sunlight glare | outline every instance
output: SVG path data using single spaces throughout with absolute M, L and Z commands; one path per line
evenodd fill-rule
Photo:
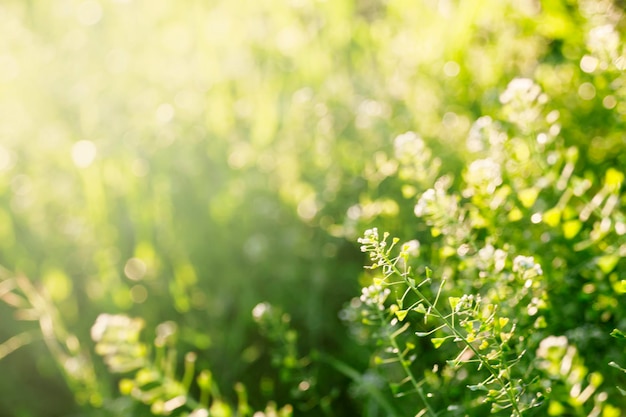
M 80 140 L 73 145 L 72 150 L 72 159 L 75 165 L 80 168 L 86 168 L 90 166 L 94 161 L 97 153 L 97 149 L 94 143 L 90 141 L 86 140 Z

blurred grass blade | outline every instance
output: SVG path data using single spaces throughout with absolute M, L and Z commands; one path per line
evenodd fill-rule
M 36 333 L 31 331 L 27 331 L 19 334 L 10 338 L 0 345 L 0 360 L 12 353 L 21 347 L 31 342 L 36 339 Z

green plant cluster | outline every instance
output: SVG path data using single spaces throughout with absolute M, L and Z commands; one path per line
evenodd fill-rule
M 625 208 L 626 21 L 621 0 L 363 0 L 176 1 L 172 0 L 5 0 L 0 6 L 0 265 L 7 269 L 0 272 L 0 417 L 89 416 L 285 417 L 290 416 L 557 416 L 618 417 L 626 413 L 626 212 Z

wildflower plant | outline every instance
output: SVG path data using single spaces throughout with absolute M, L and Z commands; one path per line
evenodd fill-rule
M 542 373 L 542 382 L 553 398 L 548 401 L 547 411 L 549 415 L 568 415 L 585 416 L 590 415 L 617 416 L 621 415 L 618 409 L 605 403 L 608 398 L 608 394 L 600 389 L 603 379 L 602 373 L 589 371 L 575 346 L 571 345 L 566 336 L 549 336 L 541 341 L 536 352 L 538 370 Z
M 618 329 L 614 329 L 611 333 L 611 337 L 612 336 L 617 339 L 622 341 L 626 340 L 626 336 L 623 332 Z M 617 369 L 626 374 L 626 368 L 624 368 L 612 360 L 609 364 L 609 365 Z M 621 387 L 617 387 L 621 394 L 625 396 L 626 396 L 626 389 L 625 389 Z
M 178 328 L 177 323 L 170 321 L 157 325 L 155 338 L 151 350 L 141 339 L 141 331 L 145 325 L 143 319 L 120 315 L 100 314 L 91 329 L 91 335 L 95 345 L 95 351 L 102 357 L 110 372 L 124 376 L 119 382 L 120 393 L 148 406 L 152 415 L 172 415 L 192 417 L 207 417 L 211 416 L 224 417 L 244 417 L 253 415 L 253 408 L 248 404 L 246 389 L 242 384 L 236 384 L 235 389 L 238 400 L 236 407 L 231 406 L 223 398 L 211 372 L 206 369 L 196 371 L 197 353 L 189 352 L 184 355 L 182 375 L 177 372 L 178 357 L 176 348 L 177 344 Z M 277 411 L 275 404 L 269 403 L 264 412 L 257 412 L 253 416 L 265 416 L 290 417 L 293 409 L 288 405 Z M 198 398 L 192 393 L 199 390 Z
M 559 415 L 570 412 L 580 415 L 617 415 L 610 394 L 617 388 L 604 386 L 599 374 L 587 370 L 585 362 L 606 367 L 598 355 L 579 356 L 577 344 L 608 321 L 623 320 L 623 314 L 600 287 L 613 294 L 624 294 L 617 271 L 623 249 L 624 221 L 622 210 L 624 173 L 612 166 L 596 176 L 580 167 L 589 166 L 589 158 L 570 143 L 566 110 L 555 108 L 555 102 L 541 84 L 540 71 L 537 79 L 515 77 L 498 97 L 498 109 L 491 114 L 478 117 L 468 131 L 462 172 L 453 172 L 433 162 L 437 177 L 429 185 L 419 176 L 411 178 L 396 176 L 400 190 L 410 186 L 416 193 L 412 213 L 417 219 L 400 225 L 377 217 L 376 222 L 419 244 L 397 246 L 401 240 L 370 227 L 359 240 L 362 251 L 367 253 L 369 274 L 362 281 L 362 295 L 348 306 L 342 316 L 350 323 L 355 335 L 378 338 L 385 347 L 375 354 L 380 364 L 399 361 L 404 379 L 395 370 L 389 379 L 395 394 L 418 393 L 424 413 L 440 412 L 446 403 L 448 412 L 481 415 L 479 403 L 490 403 L 490 411 L 519 415 Z M 594 18 L 589 30 L 589 56 L 580 64 L 584 72 L 591 59 L 619 62 L 619 52 L 604 53 L 598 44 L 616 52 L 614 25 L 602 28 L 603 20 Z M 553 337 L 567 337 L 569 353 L 558 358 L 582 364 L 575 373 L 549 374 L 543 347 Z M 586 309 L 576 311 L 564 294 L 580 294 L 579 299 L 594 300 Z M 608 344 L 606 331 L 596 336 L 613 355 L 620 353 Z M 476 396 L 473 401 L 457 391 L 460 385 Z M 612 63 L 591 71 L 613 73 Z M 441 279 L 435 280 L 426 265 L 433 265 Z M 430 346 L 421 344 L 415 338 L 430 338 Z M 433 154 L 423 153 L 430 158 L 420 162 L 428 167 Z M 463 373 L 474 362 L 476 372 Z M 585 96 L 585 84 L 578 93 Z M 423 358 L 433 361 L 426 365 Z
M 624 330 L 626 326 L 626 195 L 625 190 L 626 30 L 623 0 L 532 1 L 486 0 L 481 8 L 471 2 L 337 1 L 195 2 L 66 1 L 60 2 L 4 2 L 0 8 L 0 85 L 0 263 L 19 273 L 0 273 L 0 334 L 1 410 L 12 415 L 275 417 L 288 415 L 385 417 L 428 416 L 618 417 L 626 414 Z
M 77 403 L 94 407 L 101 407 L 104 402 L 103 387 L 97 377 L 96 368 L 84 342 L 74 333 L 69 331 L 58 310 L 46 291 L 38 287 L 29 279 L 22 275 L 14 275 L 4 269 L 0 269 L 0 300 L 15 309 L 15 318 L 26 323 L 37 323 L 40 329 L 31 329 L 14 336 L 0 344 L 0 359 L 12 353 L 23 346 L 42 340 L 59 368 L 66 382 L 72 389 Z
M 526 352 L 515 350 L 515 323 L 500 314 L 498 304 L 489 303 L 478 294 L 464 294 L 459 297 L 448 296 L 444 302 L 442 295 L 446 284 L 444 279 L 434 282 L 431 269 L 424 268 L 424 278 L 418 278 L 409 264 L 412 245 L 407 243 L 397 250 L 398 238 L 389 239 L 388 232 L 380 236 L 377 229 L 373 228 L 366 231 L 359 241 L 362 251 L 368 254 L 371 263 L 366 268 L 380 272 L 373 276 L 371 285 L 363 288 L 360 298 L 362 309 L 361 319 L 364 323 L 379 326 L 378 336 L 384 347 L 382 356 L 377 356 L 376 364 L 400 363 L 406 377 L 393 383 L 393 390 L 399 397 L 415 392 L 420 398 L 424 407 L 417 415 L 438 415 L 430 399 L 438 394 L 430 392 L 423 377 L 419 377 L 413 367 L 419 355 L 416 344 L 405 337 L 407 333 L 429 339 L 436 350 L 445 344 L 454 345 L 456 352 L 446 360 L 446 367 L 453 372 L 465 366 L 471 366 L 482 373 L 484 379 L 468 385 L 468 389 L 476 391 L 483 401 L 490 403 L 492 412 L 507 410 L 511 416 L 521 416 L 524 411 L 538 405 L 540 397 L 529 391 L 530 384 L 521 377 L 515 366 Z

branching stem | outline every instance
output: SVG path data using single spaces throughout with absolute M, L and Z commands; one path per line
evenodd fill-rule
M 423 294 L 415 283 L 409 279 L 408 274 L 400 271 L 397 266 L 396 262 L 392 262 L 386 252 L 380 251 L 379 255 L 386 265 L 392 269 L 393 273 L 403 278 L 404 281 L 411 289 L 428 307 L 428 311 L 441 320 L 446 328 L 447 328 L 472 351 L 490 373 L 495 381 L 505 390 L 513 411 L 512 417 L 517 417 L 521 416 L 516 397 L 512 387 L 503 380 L 498 373 L 470 341 L 449 321 L 447 317 L 440 312 L 436 306 L 436 302 L 432 302 Z M 405 362 L 402 356 L 401 362 L 405 370 L 411 379 L 413 385 L 417 387 L 417 383 L 412 375 L 408 366 Z M 420 387 L 418 392 L 426 404 L 427 404 L 423 391 Z M 394 338 L 389 338 L 394 348 L 398 348 Z M 439 291 L 436 298 L 439 299 Z M 398 350 L 399 354 L 402 353 Z

